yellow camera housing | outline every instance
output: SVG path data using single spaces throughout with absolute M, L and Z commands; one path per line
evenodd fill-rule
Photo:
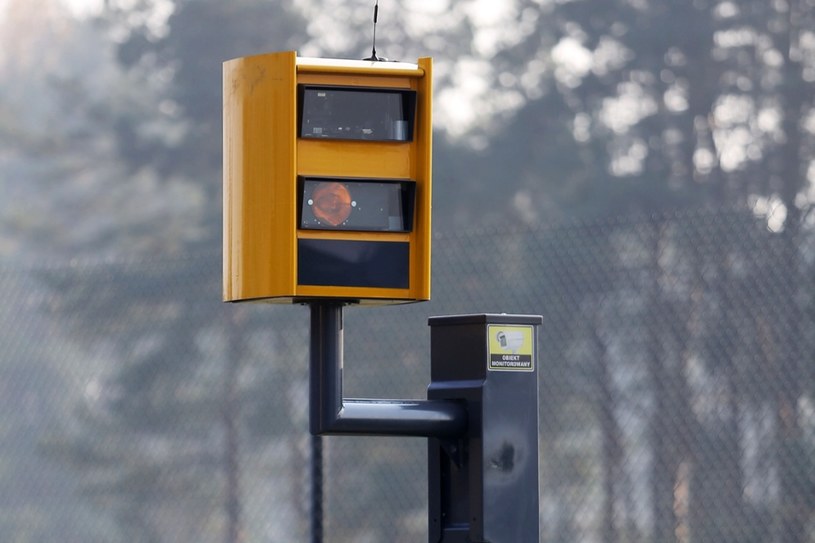
M 238 58 L 223 63 L 224 174 L 223 301 L 258 301 L 294 304 L 327 298 L 368 305 L 430 300 L 432 159 L 432 58 L 421 58 L 415 63 L 304 58 L 291 51 Z

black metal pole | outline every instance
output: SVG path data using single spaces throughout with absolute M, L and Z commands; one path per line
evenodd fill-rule
M 313 302 L 310 307 L 310 430 L 313 435 L 322 435 L 321 429 L 324 413 L 339 412 L 342 408 L 343 335 L 342 304 L 328 301 Z
M 310 346 L 310 430 L 313 436 L 311 444 L 311 543 L 323 543 L 323 492 L 324 476 L 322 435 L 377 435 L 443 437 L 458 437 L 464 434 L 468 423 L 467 412 L 464 403 L 454 400 L 377 400 L 343 399 L 342 386 L 343 354 L 343 342 L 342 303 L 324 301 L 311 303 Z
M 323 543 L 323 504 L 324 500 L 323 493 L 324 486 L 323 467 L 323 448 L 322 437 L 318 436 L 312 436 L 311 441 L 311 543 Z
M 440 437 L 457 437 L 463 435 L 467 426 L 467 413 L 464 403 L 452 400 L 406 400 L 342 399 L 343 343 L 342 302 L 319 301 L 311 304 L 310 345 L 310 430 L 313 435 L 374 435 Z

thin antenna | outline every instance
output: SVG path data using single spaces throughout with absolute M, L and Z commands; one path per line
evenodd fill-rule
M 376 53 L 376 27 L 378 19 L 378 0 L 376 0 L 374 8 L 373 19 L 373 36 L 372 55 L 364 60 L 373 61 L 386 61 L 387 59 L 382 57 L 378 57 Z

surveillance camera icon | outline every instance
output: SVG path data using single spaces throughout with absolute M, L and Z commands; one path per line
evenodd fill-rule
M 502 349 L 510 351 L 514 354 L 523 346 L 524 340 L 524 336 L 523 332 L 515 331 L 500 331 L 495 335 L 499 345 Z

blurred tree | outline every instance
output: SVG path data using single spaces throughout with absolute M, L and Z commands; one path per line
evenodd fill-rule
M 220 246 L 220 60 L 259 51 L 254 47 L 279 47 L 298 30 L 297 18 L 280 5 L 180 2 L 167 12 L 168 4 L 142 2 L 125 8 L 109 1 L 100 20 L 83 23 L 97 45 L 88 48 L 91 78 L 71 65 L 36 88 L 49 87 L 45 104 L 55 104 L 55 122 L 47 132 L 35 123 L 12 125 L 3 134 L 24 128 L 31 132 L 29 139 L 16 142 L 17 155 L 28 162 L 41 154 L 40 176 L 33 197 L 54 185 L 67 199 L 42 198 L 38 240 L 14 215 L 25 210 L 9 208 L 3 217 L 31 247 L 73 254 L 170 254 L 206 246 L 214 264 L 213 243 Z M 99 381 L 104 400 L 97 411 L 80 410 L 78 433 L 53 433 L 45 442 L 49 453 L 69 460 L 86 472 L 84 491 L 112 509 L 127 540 L 164 540 L 173 529 L 184 540 L 198 540 L 215 525 L 221 525 L 227 541 L 238 541 L 244 532 L 240 486 L 242 398 L 254 395 L 238 382 L 247 362 L 258 354 L 241 346 L 251 339 L 252 325 L 237 327 L 240 310 L 225 318 L 217 305 L 201 312 L 197 299 L 217 299 L 219 265 L 201 266 L 201 259 L 182 260 L 164 270 L 146 268 L 132 274 L 127 270 L 90 269 L 83 276 L 46 272 L 41 277 L 54 291 L 50 310 L 63 319 L 71 315 L 79 319 L 74 331 L 88 349 L 104 341 L 104 332 L 117 336 L 111 353 L 111 374 Z M 231 348 L 213 358 L 199 347 L 205 333 Z M 145 447 L 133 449 L 114 437 L 124 435 L 141 436 Z M 144 319 L 161 319 L 164 333 L 156 336 Z M 176 498 L 173 523 L 167 523 L 167 499 Z M 222 495 L 223 509 L 211 515 L 211 500 Z M 188 277 L 185 294 L 173 284 Z M 66 229 L 82 215 L 81 229 Z M 116 42 L 101 40 L 103 30 Z M 213 466 L 224 476 L 212 479 Z M 269 22 L 278 26 L 270 35 Z M 164 225 L 158 237 L 156 225 Z
M 801 348 L 800 237 L 802 210 L 811 206 L 804 172 L 812 160 L 811 149 L 802 143 L 812 138 L 799 120 L 813 108 L 807 90 L 807 56 L 812 47 L 806 32 L 812 9 L 807 3 L 737 4 L 731 2 L 655 3 L 614 2 L 601 5 L 573 1 L 550 9 L 547 25 L 558 33 L 554 41 L 536 33 L 498 56 L 509 74 L 522 53 L 550 68 L 549 77 L 539 77 L 543 97 L 531 99 L 485 147 L 484 163 L 490 163 L 497 149 L 507 148 L 515 156 L 544 156 L 544 162 L 554 163 L 548 155 L 580 157 L 549 134 L 553 149 L 536 149 L 542 138 L 514 139 L 511 132 L 527 123 L 550 128 L 563 106 L 532 114 L 531 103 L 551 101 L 550 93 L 559 92 L 572 111 L 559 125 L 565 141 L 583 151 L 583 160 L 572 161 L 570 169 L 557 171 L 552 188 L 545 167 L 533 167 L 530 185 L 540 187 L 532 204 L 526 204 L 530 189 L 518 186 L 532 160 L 500 161 L 500 172 L 491 176 L 501 182 L 504 205 L 521 203 L 534 209 L 565 209 L 574 214 L 586 210 L 591 216 L 705 205 L 750 206 L 757 200 L 775 200 L 777 215 L 768 226 L 783 233 L 777 241 L 787 247 L 782 267 L 790 274 L 783 304 L 790 311 L 773 325 L 782 349 L 773 380 L 784 393 L 778 398 L 779 460 L 782 510 L 795 517 L 780 523 L 785 533 L 776 536 L 800 542 L 811 513 L 805 504 L 802 470 L 808 468 L 800 453 L 802 435 L 797 420 L 804 378 L 797 349 Z M 676 471 L 692 449 L 659 448 L 665 433 L 676 435 L 675 422 L 689 416 L 689 398 L 675 395 L 684 377 L 683 366 L 672 366 L 673 351 L 665 351 L 666 331 L 656 318 L 645 321 L 656 347 L 651 360 L 653 392 L 656 403 L 654 415 L 654 477 L 655 538 L 660 541 L 673 540 L 678 521 L 674 516 Z M 739 436 L 738 414 L 744 403 L 738 388 L 739 375 L 733 350 L 720 350 L 706 361 L 727 383 L 726 410 L 734 414 L 718 425 L 722 461 L 697 466 L 699 487 L 690 490 L 699 505 L 717 503 L 704 514 L 716 513 L 723 524 L 732 525 L 744 516 Z M 671 247 L 655 235 L 651 281 L 664 284 L 661 262 Z M 712 292 L 732 284 L 732 260 L 713 263 L 719 273 Z M 728 535 L 695 526 L 698 540 L 744 540 L 747 534 L 736 531 Z M 564 200 L 556 181 L 569 178 L 568 187 L 575 188 L 586 173 L 586 189 L 576 192 L 579 202 Z M 705 476 L 714 465 L 728 475 L 726 484 L 704 486 Z M 710 328 L 728 326 L 735 314 L 707 314 Z M 665 297 L 661 287 L 650 291 L 655 302 Z M 655 306 L 653 315 L 664 314 L 665 306 Z M 676 345 L 692 345 L 693 334 Z M 475 178 L 485 169 L 476 167 L 470 175 Z M 499 89 L 500 77 L 490 83 Z
M 162 82 L 162 94 L 156 98 L 151 116 L 122 122 L 118 131 L 116 151 L 124 162 L 137 169 L 150 165 L 165 182 L 178 177 L 194 180 L 204 191 L 204 211 L 198 222 L 203 231 L 197 243 L 208 248 L 219 245 L 221 238 L 221 200 L 222 106 L 221 63 L 228 59 L 267 51 L 296 49 L 298 37 L 305 35 L 304 23 L 288 0 L 265 2 L 246 0 L 230 2 L 176 0 L 168 6 L 166 2 L 153 2 L 145 0 L 134 10 L 129 2 L 109 2 L 105 17 L 112 30 L 124 34 L 117 48 L 117 58 L 122 67 L 146 82 L 158 77 Z M 180 135 L 170 140 L 166 131 L 148 130 L 157 117 L 167 117 L 173 121 L 169 129 Z M 170 12 L 160 26 L 154 20 L 163 12 Z
M 6 430 L 4 442 L 11 457 L 4 455 L 3 502 L 2 540 L 14 541 L 31 540 L 107 540 L 115 531 L 108 519 L 96 517 L 87 503 L 76 500 L 77 478 L 39 456 L 38 441 L 47 433 L 64 425 L 64 417 L 81 398 L 82 379 L 98 368 L 95 360 L 81 360 L 82 352 L 44 315 L 31 316 L 34 305 L 49 303 L 36 279 L 34 259 L 70 259 L 94 240 L 104 246 L 112 226 L 85 211 L 105 203 L 115 204 L 135 193 L 125 189 L 105 191 L 103 183 L 114 170 L 105 159 L 105 136 L 97 107 L 107 89 L 115 86 L 115 71 L 105 54 L 110 51 L 100 33 L 92 25 L 71 20 L 65 8 L 58 1 L 25 2 L 10 0 L 0 9 L 0 71 L 3 81 L 0 91 L 0 256 L 4 259 L 3 321 L 20 323 L 5 330 L 0 368 L 3 374 Z M 133 224 L 125 212 L 116 228 L 126 229 Z
M 199 223 L 202 233 L 196 242 L 205 247 L 219 246 L 221 237 L 220 174 L 222 138 L 221 121 L 221 60 L 269 50 L 290 48 L 290 42 L 303 26 L 288 3 L 235 2 L 231 3 L 180 1 L 173 3 L 165 24 L 158 26 L 152 21 L 164 7 L 158 3 L 145 2 L 135 11 L 145 14 L 134 23 L 133 10 L 127 5 L 123 10 L 115 3 L 109 3 L 106 15 L 110 24 L 126 35 L 118 48 L 118 59 L 124 67 L 148 80 L 153 73 L 168 74 L 158 105 L 158 111 L 172 114 L 176 130 L 181 129 L 183 135 L 174 141 L 167 141 L 163 134 L 154 134 L 142 129 L 144 120 L 124 125 L 118 133 L 118 151 L 124 162 L 138 168 L 150 163 L 163 179 L 179 178 L 194 180 L 203 191 L 205 201 Z M 226 541 L 239 541 L 243 530 L 241 516 L 239 428 L 242 420 L 237 379 L 245 350 L 240 346 L 248 339 L 246 327 L 227 319 L 228 349 L 224 361 L 221 418 L 225 433 L 223 468 L 225 477 Z M 139 398 L 139 389 L 126 388 L 126 393 Z M 185 375 L 183 366 L 173 369 Z M 136 133 L 136 146 L 131 144 Z M 143 148 L 144 153 L 132 152 Z

